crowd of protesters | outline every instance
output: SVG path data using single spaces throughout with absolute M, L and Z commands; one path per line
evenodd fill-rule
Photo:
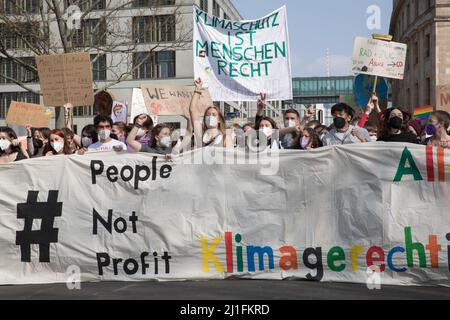
M 198 104 L 203 91 L 203 83 L 199 78 L 195 83 L 195 89 L 190 108 L 190 117 L 194 121 L 188 121 L 187 134 L 184 138 L 179 136 L 175 137 L 174 128 L 169 124 L 155 124 L 151 116 L 147 114 L 142 114 L 135 117 L 132 123 L 128 125 L 122 122 L 114 123 L 110 116 L 98 115 L 93 119 L 93 123 L 84 127 L 78 136 L 69 128 L 51 130 L 47 128 L 34 128 L 26 125 L 27 139 L 26 145 L 20 142 L 15 132 L 10 127 L 0 127 L 0 164 L 23 160 L 29 158 L 77 154 L 82 155 L 89 152 L 113 151 L 118 152 L 143 152 L 162 155 L 168 158 L 180 153 L 187 145 L 192 146 L 198 145 L 202 147 L 215 146 L 229 148 L 236 148 L 243 137 L 248 137 L 251 132 L 256 139 L 254 143 L 259 144 L 264 140 L 266 148 L 279 149 L 308 150 L 337 145 L 382 142 L 398 142 L 428 145 L 450 149 L 450 114 L 444 111 L 434 111 L 426 121 L 412 118 L 412 114 L 396 106 L 381 112 L 376 95 L 372 97 L 364 114 L 357 114 L 353 108 L 341 102 L 332 107 L 333 125 L 326 126 L 314 119 L 315 112 L 308 108 L 302 118 L 296 109 L 287 110 L 284 114 L 284 125 L 281 129 L 273 118 L 264 116 L 266 94 L 261 94 L 257 103 L 257 112 L 254 123 L 249 123 L 242 126 L 234 125 L 232 130 L 227 130 L 224 116 L 217 107 L 211 106 L 202 114 L 198 114 Z M 378 121 L 368 121 L 371 116 Z M 200 137 L 200 144 L 194 137 Z

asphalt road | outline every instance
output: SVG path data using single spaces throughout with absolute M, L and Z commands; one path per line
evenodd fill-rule
M 369 290 L 365 285 L 338 283 L 322 283 L 302 281 L 270 281 L 248 280 L 220 280 L 219 281 L 187 282 L 119 282 L 81 283 L 81 290 L 69 290 L 65 284 L 6 286 L 0 286 L 0 300 L 19 300 L 77 300 L 81 299 L 96 300 L 319 300 L 343 299 L 348 300 L 390 300 L 395 299 L 406 300 L 450 300 L 450 288 L 438 287 L 414 287 L 384 286 L 379 290 Z

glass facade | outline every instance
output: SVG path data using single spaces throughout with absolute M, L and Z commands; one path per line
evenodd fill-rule
M 294 102 L 297 104 L 304 104 L 335 103 L 339 102 L 339 96 L 348 95 L 353 95 L 353 88 L 354 76 L 347 76 L 343 77 L 322 77 L 300 78 L 293 78 L 293 90 Z

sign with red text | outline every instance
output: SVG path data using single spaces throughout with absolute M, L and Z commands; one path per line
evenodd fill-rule
M 357 37 L 355 40 L 352 61 L 352 71 L 357 74 L 363 74 L 395 79 L 404 79 L 404 74 L 407 49 L 407 44 L 405 44 L 394 42 L 389 42 L 380 40 Z
M 450 112 L 450 85 L 444 85 L 442 86 L 437 86 L 437 110 L 441 110 L 445 111 Z
M 157 157 L 147 153 L 126 153 L 106 152 L 30 159 L 0 165 L 0 285 L 67 282 L 67 269 L 72 266 L 78 266 L 81 281 L 172 281 L 226 279 L 308 280 L 332 282 L 368 283 L 367 268 L 378 268 L 381 285 L 399 285 L 450 286 L 449 251 L 450 227 L 450 174 L 447 167 L 450 159 L 450 150 L 410 144 L 380 142 L 332 147 L 309 151 L 245 152 L 237 149 L 203 148 L 174 157 L 169 163 L 164 156 Z M 384 160 L 383 166 L 379 167 L 379 158 Z

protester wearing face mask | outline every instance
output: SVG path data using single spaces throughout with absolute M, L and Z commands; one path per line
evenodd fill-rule
M 284 149 L 294 149 L 298 148 L 298 140 L 301 133 L 302 127 L 300 123 L 300 115 L 297 110 L 293 109 L 289 109 L 284 114 L 284 128 L 278 131 L 280 138 L 281 147 Z M 266 103 L 266 94 L 261 92 L 259 98 L 257 102 L 257 111 L 255 119 L 255 123 L 260 122 L 264 116 L 264 110 Z
M 51 131 L 49 142 L 46 146 L 45 151 L 44 149 L 45 156 L 64 155 L 68 155 L 73 154 L 67 141 L 63 130 L 57 129 Z
M 427 144 L 432 146 L 445 148 L 446 149 L 450 149 L 450 137 L 448 134 L 448 129 L 450 126 L 450 116 L 448 112 L 442 111 L 435 111 L 429 118 L 427 128 L 428 133 L 432 134 Z
M 0 127 L 0 164 L 3 164 L 23 160 L 28 158 L 23 152 L 20 146 L 20 142 L 18 140 L 17 136 L 14 131 L 10 128 L 6 127 Z
M 408 127 L 408 118 L 406 114 L 401 110 L 397 108 L 393 108 L 385 111 L 383 127 L 380 137 L 377 141 L 390 142 L 400 142 L 417 144 L 418 142 L 417 136 L 409 132 Z
M 112 127 L 113 127 L 113 123 L 112 119 L 108 116 L 103 115 L 99 115 L 94 118 L 94 126 L 98 136 L 99 141 L 89 146 L 88 149 L 89 152 L 95 152 L 114 151 L 119 152 L 127 149 L 127 147 L 124 143 L 114 139 L 110 138 Z
M 276 123 L 272 118 L 268 117 L 262 117 L 258 123 L 257 122 L 255 127 L 258 135 L 258 144 L 261 145 L 260 141 L 265 138 L 267 142 L 267 147 L 270 149 L 282 149 L 281 142 L 276 139 L 275 135 L 278 128 Z
M 141 152 L 157 154 L 164 155 L 171 155 L 173 150 L 172 146 L 171 127 L 166 124 L 159 124 L 153 128 L 152 133 L 152 137 L 153 137 L 151 145 L 142 145 L 137 142 L 132 136 L 136 134 L 136 129 L 133 129 L 128 138 L 129 142 L 137 152 Z
M 118 139 L 116 139 L 124 143 L 126 142 L 127 127 L 125 123 L 123 122 L 115 122 L 112 129 L 112 134 L 115 134 Z
M 331 111 L 333 118 L 334 127 L 323 139 L 323 145 L 328 146 L 359 143 L 367 142 L 357 126 L 350 125 L 354 115 L 354 112 L 352 108 L 346 104 L 342 103 L 334 105 Z
M 31 158 L 41 157 L 45 155 L 44 152 L 45 147 L 48 143 L 50 136 L 51 129 L 47 128 L 37 128 L 33 129 L 31 125 L 26 125 L 27 135 L 27 151 Z
M 329 128 L 323 125 L 322 125 L 315 128 L 315 132 L 316 132 L 321 142 L 323 139 L 329 132 L 330 131 Z
M 368 132 L 370 136 L 370 138 L 369 142 L 376 142 L 378 139 L 378 130 L 377 126 L 367 124 L 366 126 L 365 124 L 365 128 Z
M 79 148 L 79 147 L 75 142 L 75 135 L 73 131 L 71 129 L 67 128 L 63 128 L 62 130 L 63 130 L 65 137 L 66 142 L 70 149 L 72 154 L 77 152 Z
M 203 147 L 213 146 L 214 147 L 221 147 L 234 148 L 233 137 L 226 135 L 226 127 L 225 118 L 217 107 L 213 106 L 208 107 L 203 115 L 203 121 L 200 123 L 200 115 L 198 111 L 199 110 L 198 106 L 203 92 L 203 83 L 200 78 L 195 81 L 195 90 L 189 107 L 191 121 L 188 121 L 187 131 L 191 134 L 183 140 L 183 150 L 188 150 L 191 146 L 193 137 L 195 136 L 195 142 L 201 141 Z
M 319 138 L 319 137 L 314 129 L 310 128 L 305 128 L 307 129 L 304 129 L 301 137 L 299 143 L 301 151 L 302 150 L 307 150 L 316 149 L 322 147 L 323 145 Z
M 140 114 L 134 118 L 133 125 L 138 128 L 137 135 L 136 133 L 136 138 L 139 143 L 143 145 L 147 145 L 150 144 L 152 138 L 151 135 L 151 130 L 153 129 L 154 125 L 153 119 L 148 115 L 146 114 Z

